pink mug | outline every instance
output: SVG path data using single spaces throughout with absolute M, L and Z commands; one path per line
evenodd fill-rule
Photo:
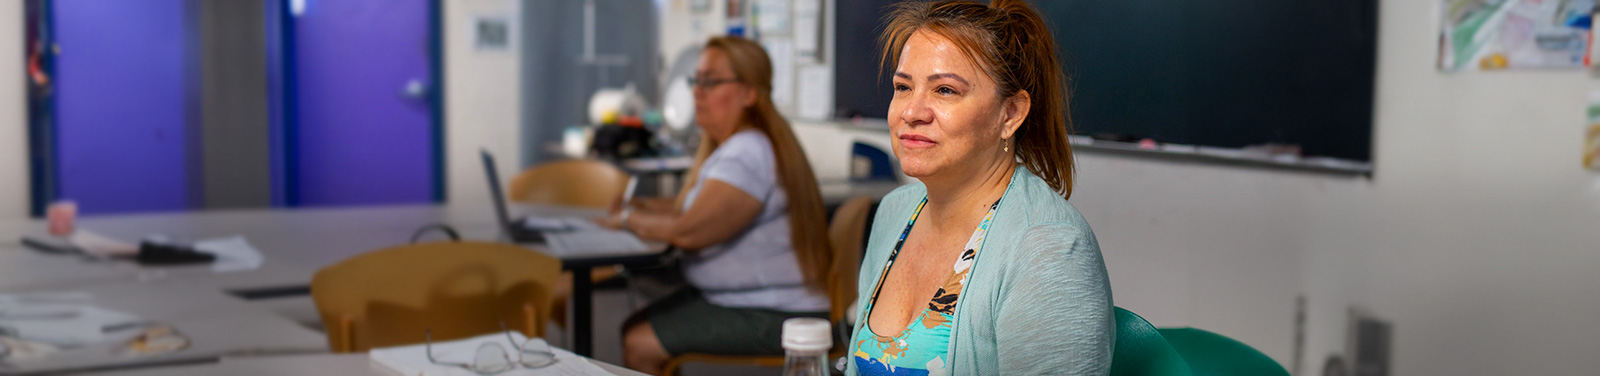
M 63 237 L 70 235 L 74 229 L 74 223 L 77 212 L 77 206 L 75 202 L 71 201 L 58 201 L 47 206 L 47 220 L 49 233 L 54 236 Z

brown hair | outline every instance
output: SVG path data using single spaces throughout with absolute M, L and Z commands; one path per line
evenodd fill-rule
M 1029 170 L 1038 175 L 1064 198 L 1070 198 L 1073 184 L 1074 166 L 1070 143 L 1067 138 L 1070 133 L 1069 97 L 1065 84 L 1067 80 L 1058 61 L 1052 34 L 1039 14 L 1023 0 L 994 0 L 988 5 L 967 1 L 910 2 L 897 4 L 887 17 L 888 24 L 880 39 L 883 48 L 881 60 L 885 67 L 897 67 L 904 43 L 917 31 L 927 31 L 951 40 L 997 83 L 1002 99 L 1026 90 L 1031 99 L 1031 107 L 1027 117 L 1015 134 L 1014 154 Z
M 755 104 L 744 110 L 741 121 L 764 133 L 771 142 L 776 161 L 777 176 L 787 196 L 792 245 L 805 283 L 810 288 L 824 289 L 834 252 L 828 238 L 826 213 L 817 181 L 802 148 L 789 124 L 778 112 L 771 98 L 773 71 L 769 56 L 760 44 L 737 37 L 715 37 L 706 42 L 705 49 L 717 49 L 726 55 L 738 81 L 757 91 Z M 698 150 L 682 192 L 687 192 L 694 184 L 702 164 L 719 145 L 715 140 L 702 132 Z M 684 198 L 680 193 L 679 206 Z

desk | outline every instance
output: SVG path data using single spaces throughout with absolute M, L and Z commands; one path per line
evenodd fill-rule
M 32 290 L 7 292 L 82 291 L 92 294 L 96 306 L 137 315 L 142 319 L 172 326 L 190 339 L 191 347 L 170 353 L 140 357 L 124 357 L 113 351 L 115 344 L 94 345 L 63 351 L 44 358 L 12 364 L 0 364 L 0 374 L 54 373 L 76 371 L 212 361 L 228 354 L 319 351 L 326 351 L 326 341 L 323 335 L 219 292 L 175 283 L 119 283 L 79 287 L 65 290 Z
M 372 366 L 367 354 L 325 354 L 259 357 L 225 357 L 218 363 L 154 368 L 142 370 L 120 371 L 114 374 L 121 376 L 203 376 L 226 375 L 234 376 L 275 375 L 394 375 L 393 372 Z M 619 376 L 643 376 L 644 374 L 618 366 L 588 358 L 588 361 L 606 371 Z M 102 375 L 102 373 L 92 373 L 84 375 Z
M 97 283 L 152 281 L 176 281 L 220 291 L 244 291 L 274 289 L 304 292 L 316 270 L 369 251 L 405 244 L 419 227 L 443 222 L 455 228 L 464 239 L 497 240 L 501 231 L 490 206 L 450 205 L 421 205 L 385 207 L 289 210 L 248 210 L 150 214 L 92 217 L 81 220 L 78 226 L 116 239 L 133 240 L 160 233 L 182 241 L 242 234 L 266 257 L 261 270 L 215 274 L 207 266 L 143 267 L 127 262 L 92 262 L 76 257 L 40 254 L 13 242 L 0 243 L 0 291 L 41 287 L 68 287 Z M 597 255 L 555 255 L 574 276 L 572 327 L 575 354 L 592 356 L 592 285 L 588 275 L 591 267 L 621 264 L 640 264 L 658 262 L 663 253 L 659 251 Z M 558 216 L 597 216 L 604 213 L 598 210 L 538 205 L 517 205 L 512 208 L 521 215 Z M 44 232 L 42 223 L 33 222 L 0 227 L 0 238 L 18 239 L 24 234 Z M 529 249 L 545 251 L 535 243 Z
M 258 270 L 216 274 L 206 266 L 166 267 L 141 267 L 127 262 L 88 262 L 76 257 L 43 254 L 23 248 L 17 241 L 22 235 L 44 233 L 43 221 L 0 222 L 0 292 L 46 289 L 66 289 L 103 284 L 161 283 L 217 292 L 281 288 L 303 292 L 317 270 L 365 252 L 407 243 L 415 230 L 425 225 L 441 223 L 452 225 L 466 239 L 497 240 L 501 229 L 488 203 L 476 206 L 467 204 L 318 209 L 269 209 L 98 216 L 81 219 L 79 226 L 116 239 L 137 240 L 151 234 L 163 234 L 178 240 L 192 240 L 243 234 L 266 258 Z M 587 271 L 594 266 L 651 262 L 661 255 L 649 253 L 608 257 L 562 257 L 564 268 L 574 271 L 573 318 L 573 352 L 584 356 L 592 355 L 592 288 Z M 891 183 L 867 185 L 844 182 L 824 182 L 825 197 L 837 197 L 839 201 L 857 195 L 880 196 L 898 185 Z M 513 209 L 523 214 L 559 216 L 594 216 L 600 211 L 547 206 L 517 206 Z
M 592 300 L 593 284 L 591 271 L 593 267 L 612 265 L 648 265 L 661 263 L 665 250 L 646 254 L 628 254 L 609 256 L 569 258 L 562 258 L 563 268 L 571 272 L 573 283 L 571 296 L 573 312 L 572 318 L 573 352 L 584 357 L 593 356 L 592 336 L 593 306 Z

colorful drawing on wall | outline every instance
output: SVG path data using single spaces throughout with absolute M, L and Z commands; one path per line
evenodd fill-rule
M 1588 122 L 1585 134 L 1585 145 L 1583 155 L 1583 163 L 1584 167 L 1595 170 L 1600 171 L 1600 90 L 1590 92 L 1588 100 L 1587 118 Z
M 1576 69 L 1591 65 L 1588 58 L 1591 47 L 1591 23 L 1596 0 L 1439 0 L 1442 16 L 1438 65 L 1441 70 L 1452 71 L 1471 69 L 1490 70 L 1509 69 Z

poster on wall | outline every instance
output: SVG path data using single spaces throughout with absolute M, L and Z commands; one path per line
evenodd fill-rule
M 512 30 L 512 19 L 509 15 L 501 14 L 493 15 L 475 15 L 473 21 L 473 37 L 475 49 L 480 52 L 505 52 L 510 50 Z
M 821 43 L 822 36 L 822 23 L 823 9 L 820 0 L 799 0 L 793 4 L 793 33 L 796 54 L 802 61 L 820 63 L 824 61 L 821 52 L 824 48 Z
M 787 108 L 792 104 L 795 90 L 794 81 L 794 74 L 795 66 L 793 44 L 790 39 L 781 37 L 768 37 L 763 39 L 761 43 L 767 51 L 770 58 L 773 71 L 771 98 L 775 105 L 781 108 Z
M 1438 67 L 1445 71 L 1521 69 L 1579 69 L 1591 65 L 1588 58 L 1591 47 L 1590 28 L 1596 0 L 1438 0 L 1440 5 L 1441 22 Z
M 755 5 L 753 17 L 757 26 L 758 31 L 763 35 L 780 34 L 788 33 L 789 29 L 789 2 L 784 0 L 759 0 Z

